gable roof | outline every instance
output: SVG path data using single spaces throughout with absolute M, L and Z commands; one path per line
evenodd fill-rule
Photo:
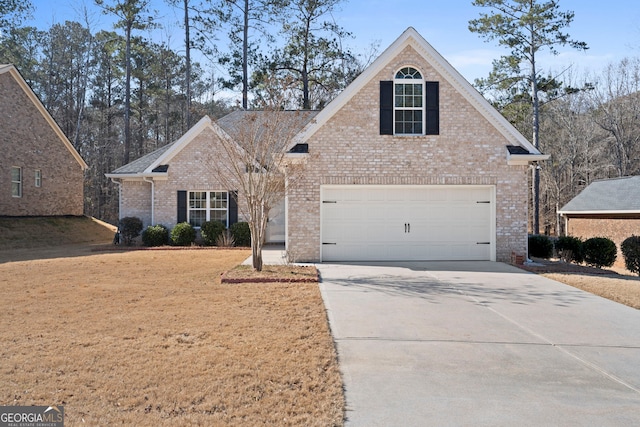
M 519 146 L 527 151 L 518 153 L 507 152 L 507 157 L 511 164 L 519 164 L 531 161 L 546 160 L 549 156 L 543 154 L 538 150 L 512 125 L 454 68 L 411 26 L 397 39 L 342 92 L 323 109 L 309 125 L 301 132 L 293 145 L 306 141 L 372 79 L 383 69 L 406 47 L 410 46 L 423 56 L 428 63 L 472 105 L 484 117 L 514 146 Z
M 61 141 L 65 147 L 79 164 L 83 170 L 88 169 L 88 166 L 66 136 L 64 134 L 58 125 L 39 99 L 15 67 L 11 64 L 0 64 L 0 75 L 5 74 L 11 75 L 25 93 L 52 129 L 55 134 Z
M 105 176 L 109 178 L 134 178 L 158 176 L 166 176 L 168 170 L 167 163 L 203 131 L 208 128 L 222 138 L 231 139 L 238 136 L 242 128 L 242 123 L 251 114 L 260 114 L 260 111 L 254 111 L 238 110 L 226 115 L 215 122 L 211 120 L 209 116 L 205 116 L 179 139 L 118 168 Z M 284 111 L 280 113 L 293 115 L 293 120 L 286 123 L 293 123 L 296 133 L 315 117 L 317 111 Z
M 628 177 L 595 181 L 590 184 L 580 193 L 564 206 L 557 212 L 564 215 L 577 214 L 603 214 L 640 213 L 640 176 L 632 176 Z

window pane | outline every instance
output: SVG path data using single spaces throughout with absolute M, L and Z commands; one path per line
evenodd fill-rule
M 17 182 L 21 181 L 21 169 L 19 168 L 12 167 L 11 170 L 11 178 L 12 182 Z
M 226 229 L 227 227 L 227 211 L 225 210 L 217 210 L 211 212 L 211 219 L 212 221 L 216 220 L 222 222 L 224 225 Z
M 206 192 L 190 192 L 189 195 L 189 207 L 192 209 L 205 209 L 206 207 Z
M 196 227 L 200 227 L 206 220 L 206 210 L 195 210 L 189 212 L 189 221 L 192 226 Z

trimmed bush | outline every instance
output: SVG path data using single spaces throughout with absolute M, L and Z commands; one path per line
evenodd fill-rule
M 213 221 L 208 221 L 204 222 L 201 226 L 201 233 L 203 241 L 205 245 L 210 246 L 216 245 L 217 240 L 220 235 L 224 232 L 225 228 L 224 224 L 219 221 L 215 220 Z
M 583 245 L 584 251 L 584 259 L 587 264 L 598 268 L 609 267 L 613 265 L 617 257 L 617 248 L 614 242 L 610 239 L 602 237 L 595 237 L 586 240 Z
M 621 245 L 621 250 L 624 257 L 625 265 L 628 270 L 639 275 L 640 277 L 640 236 L 633 235 L 624 240 Z
M 547 259 L 551 258 L 553 251 L 553 243 L 549 237 L 545 235 L 530 235 L 528 239 L 529 251 L 529 256 L 532 257 Z
M 134 239 L 139 236 L 143 228 L 143 223 L 139 218 L 135 217 L 124 217 L 119 222 L 119 231 L 121 236 L 123 240 L 126 245 L 131 245 Z
M 566 262 L 570 262 L 581 263 L 584 261 L 584 255 L 583 242 L 580 238 L 572 236 L 560 236 L 555 243 L 555 248 L 560 258 Z
M 194 228 L 188 222 L 184 222 L 176 225 L 171 231 L 171 240 L 174 245 L 179 246 L 190 246 L 195 240 L 196 236 L 196 232 Z
M 142 233 L 142 241 L 145 246 L 153 247 L 158 246 L 162 246 L 168 244 L 169 240 L 169 233 L 168 229 L 163 225 L 159 224 L 154 226 L 148 226 Z
M 238 222 L 231 225 L 230 230 L 233 237 L 235 241 L 236 246 L 240 246 L 247 247 L 251 246 L 251 235 L 249 225 L 247 222 Z

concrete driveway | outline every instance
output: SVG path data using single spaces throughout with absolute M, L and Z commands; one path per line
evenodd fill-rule
M 640 311 L 610 301 L 504 264 L 487 262 L 408 262 L 367 265 L 320 264 L 321 287 L 338 353 L 346 390 L 347 426 L 483 426 L 543 425 L 626 426 L 640 425 Z

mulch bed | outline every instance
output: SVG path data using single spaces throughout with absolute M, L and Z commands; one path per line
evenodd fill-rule
M 534 264 L 515 265 L 524 270 L 538 274 L 553 273 L 573 274 L 594 275 L 607 275 L 620 276 L 615 270 L 603 269 L 589 266 L 570 263 L 555 259 L 548 260 L 544 259 L 533 258 Z
M 319 282 L 319 273 L 315 266 L 264 265 L 262 272 L 255 272 L 251 266 L 238 266 L 221 274 L 221 283 L 233 284 L 244 283 L 315 283 Z

